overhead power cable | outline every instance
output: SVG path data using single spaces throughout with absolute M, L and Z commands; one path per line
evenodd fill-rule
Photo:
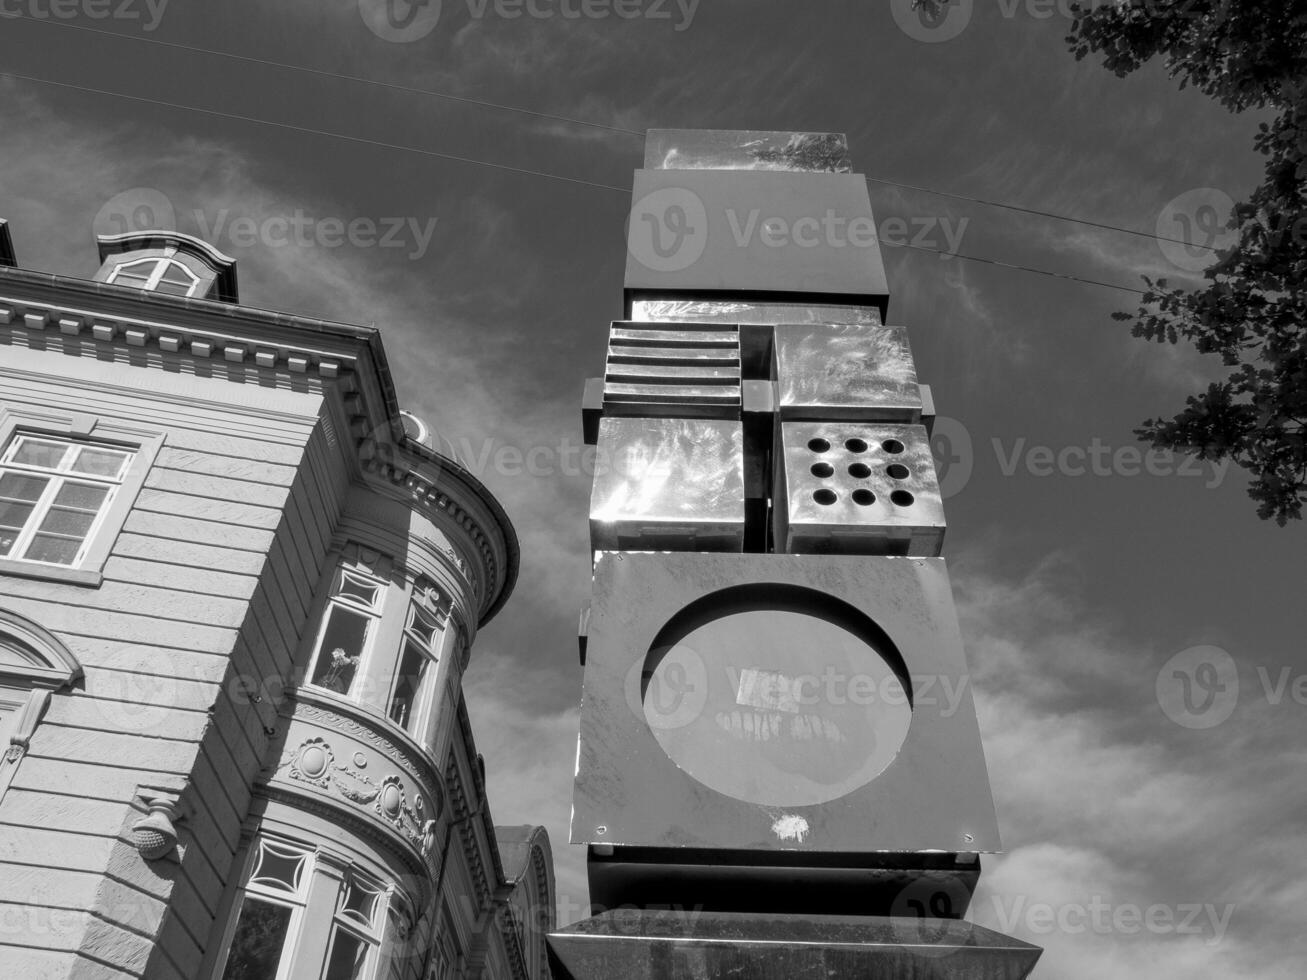
M 203 54 L 342 80 L 484 108 L 519 114 L 644 139 L 645 132 L 594 121 L 400 84 L 368 77 L 335 72 L 160 39 L 139 34 L 127 34 L 48 19 L 23 18 L 39 23 Z M 1009 203 L 985 199 L 874 176 L 864 176 L 867 181 L 907 190 L 1037 217 L 1085 226 L 1147 239 L 1214 251 L 1214 247 L 1107 223 Z
M 164 100 L 131 95 L 0 70 L 0 76 L 178 110 L 200 113 L 237 121 L 269 126 L 307 134 L 416 154 L 523 175 L 538 177 L 628 194 L 631 189 L 568 176 L 398 144 L 213 109 L 185 105 Z M 934 247 L 881 239 L 883 244 L 930 252 L 974 262 L 1091 285 L 1143 294 L 1143 290 L 1063 273 L 1029 267 L 994 259 L 957 253 Z

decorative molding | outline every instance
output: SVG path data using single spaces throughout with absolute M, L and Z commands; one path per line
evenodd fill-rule
M 49 332 L 47 328 L 54 324 L 53 338 L 80 344 L 83 329 L 89 328 L 91 337 L 102 343 L 120 344 L 123 350 L 148 348 L 170 353 L 189 349 L 190 355 L 204 361 L 212 358 L 215 352 L 222 352 L 225 360 L 242 362 L 249 339 L 226 334 L 192 329 L 181 329 L 174 325 L 123 316 L 110 316 L 54 305 L 10 298 L 0 298 L 0 307 L 12 311 L 11 327 L 20 327 L 32 332 Z M 285 345 L 271 346 L 259 345 L 255 360 L 259 367 L 279 369 L 296 374 L 313 374 L 330 379 L 355 369 L 355 359 L 339 354 L 328 354 L 305 347 Z
M 436 480 L 422 475 L 416 467 L 401 459 L 388 442 L 379 441 L 374 433 L 364 436 L 359 445 L 359 454 L 364 470 L 406 491 L 412 500 L 418 504 L 444 512 L 469 538 L 483 560 L 492 582 L 498 576 L 498 563 L 489 537 L 470 513 L 440 488 Z M 484 592 L 484 588 L 468 562 L 451 546 L 446 545 L 444 552 L 473 589 Z
M 175 823 L 185 818 L 185 811 L 179 792 L 150 788 L 142 788 L 137 791 L 136 800 L 148 809 L 148 814 L 132 826 L 129 840 L 147 862 L 175 855 L 178 838 Z
M 15 768 L 26 753 L 32 736 L 51 700 L 51 690 L 37 688 L 28 692 L 27 700 L 18 711 L 8 743 L 4 750 L 3 763 Z
M 340 731 L 347 735 L 367 741 L 383 755 L 394 761 L 418 784 L 432 788 L 437 814 L 444 807 L 443 788 L 439 784 L 439 775 L 414 759 L 411 750 L 395 743 L 366 724 L 320 706 L 303 701 L 295 701 L 292 718 L 299 718 L 318 725 Z
M 419 851 L 425 861 L 430 855 L 434 846 L 436 820 L 426 814 L 426 804 L 419 794 L 409 804 L 401 777 L 392 773 L 376 781 L 361 770 L 364 766 L 337 763 L 335 753 L 327 741 L 319 736 L 306 739 L 279 762 L 278 771 L 285 769 L 289 778 L 304 782 L 330 793 L 334 790 L 340 797 L 357 806 L 368 808 L 384 822 L 391 826 Z

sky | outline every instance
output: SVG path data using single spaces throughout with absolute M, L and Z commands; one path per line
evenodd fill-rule
M 1133 288 L 1144 274 L 1193 283 L 1203 254 L 1147 238 L 1211 233 L 1211 207 L 1247 194 L 1261 174 L 1252 143 L 1258 117 L 1233 117 L 1152 66 L 1124 81 L 1066 51 L 1066 12 L 1046 0 L 973 0 L 932 33 L 891 3 L 755 0 L 442 1 L 419 7 L 406 30 L 391 29 L 380 0 L 192 1 L 2 0 L 0 27 L 0 214 L 9 220 L 22 267 L 84 278 L 96 270 L 93 236 L 151 216 L 237 257 L 243 304 L 381 327 L 402 402 L 450 440 L 504 504 L 523 543 L 522 575 L 510 604 L 479 636 L 465 688 L 497 823 L 544 823 L 554 843 L 562 919 L 583 917 L 584 849 L 567 845 L 580 675 L 574 630 L 589 591 L 588 474 L 578 460 L 583 379 L 602 373 L 607 325 L 620 316 L 629 189 L 647 127 L 844 131 L 879 221 L 901 218 L 918 244 Z M 934 390 L 953 582 L 1006 853 L 988 860 L 968 918 L 1046 948 L 1036 979 L 1300 978 L 1307 958 L 1301 923 L 1307 879 L 1304 527 L 1260 522 L 1238 469 L 1159 458 L 1142 463 L 1133 426 L 1174 412 L 1220 368 L 1184 349 L 1136 341 L 1110 314 L 1134 308 L 1134 294 L 887 244 L 891 323 L 909 327 L 920 376 Z M 1001 202 L 1143 232 L 1138 236 L 996 208 L 965 199 Z M 277 218 L 296 219 L 303 234 L 289 238 Z

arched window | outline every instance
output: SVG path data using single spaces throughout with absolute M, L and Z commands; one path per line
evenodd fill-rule
M 30 740 L 48 705 L 53 691 L 70 685 L 82 676 L 82 668 L 76 659 L 58 639 L 25 617 L 0 609 L 0 799 L 2 799 L 28 747 Z
M 151 257 L 120 264 L 113 268 L 106 280 L 110 283 L 179 296 L 192 296 L 199 286 L 200 280 L 191 270 L 181 263 L 172 259 L 160 257 Z

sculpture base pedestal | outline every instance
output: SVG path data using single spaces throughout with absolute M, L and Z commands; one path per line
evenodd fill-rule
M 962 920 L 868 917 L 780 915 L 655 910 L 615 910 L 574 924 L 549 935 L 550 962 L 556 980 L 802 980 L 1025 980 L 1039 959 L 1041 949 Z

